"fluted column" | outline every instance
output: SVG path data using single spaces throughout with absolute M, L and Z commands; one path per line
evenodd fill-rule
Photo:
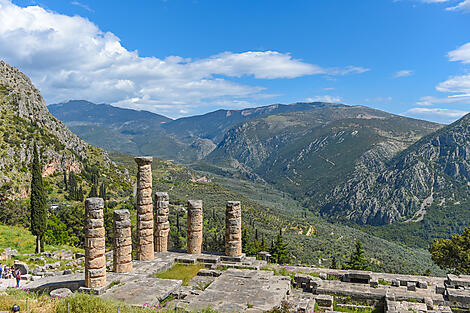
M 88 288 L 98 289 L 106 286 L 106 269 L 105 246 L 105 239 L 104 216 L 103 212 L 104 204 L 104 200 L 100 198 L 87 198 L 85 201 L 85 212 L 86 216 L 85 225 L 85 286 Z
M 203 227 L 203 217 L 202 200 L 188 200 L 187 223 L 187 252 L 191 254 L 197 254 L 202 253 Z
M 138 166 L 137 181 L 137 260 L 146 261 L 154 260 L 154 251 L 153 232 L 154 228 L 153 215 L 152 186 L 152 173 L 151 169 L 152 157 L 136 157 L 135 160 Z

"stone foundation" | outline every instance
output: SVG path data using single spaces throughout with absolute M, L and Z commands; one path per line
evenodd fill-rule
M 170 230 L 170 226 L 168 218 L 169 212 L 169 198 L 168 193 L 164 192 L 157 192 L 155 195 L 156 212 L 155 215 L 155 234 L 154 232 L 155 250 L 157 252 L 168 252 L 168 237 Z
M 104 216 L 103 212 L 104 204 L 104 200 L 100 198 L 87 198 L 85 202 L 86 219 L 85 224 L 85 286 L 88 288 L 97 289 L 106 286 L 106 269 L 105 246 L 105 239 Z
M 203 217 L 202 200 L 188 200 L 187 221 L 187 252 L 190 254 L 198 254 L 202 253 L 203 227 Z
M 114 248 L 113 255 L 113 271 L 119 273 L 127 273 L 132 271 L 132 248 L 131 227 L 130 214 L 128 210 L 116 210 L 113 212 L 114 228 L 114 239 L 113 244 Z
M 137 181 L 137 260 L 146 261 L 154 260 L 154 245 L 153 236 L 154 224 L 152 194 L 152 174 L 151 169 L 152 157 L 136 157 L 135 160 L 138 166 Z
M 225 254 L 228 256 L 237 257 L 242 255 L 242 248 L 241 211 L 241 205 L 239 201 L 228 201 L 226 207 L 226 218 L 225 241 Z

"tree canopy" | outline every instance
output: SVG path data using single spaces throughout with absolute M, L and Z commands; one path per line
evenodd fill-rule
M 429 249 L 433 262 L 443 269 L 446 269 L 453 273 L 460 274 L 470 274 L 470 227 L 467 227 L 462 234 L 455 234 L 449 239 L 435 239 L 431 248 Z
M 42 169 L 40 165 L 38 153 L 36 144 L 34 145 L 33 152 L 32 172 L 31 191 L 31 233 L 37 237 L 37 245 L 36 249 L 37 253 L 41 252 L 41 239 L 46 230 L 47 224 L 47 209 L 46 196 L 43 183 L 42 176 Z

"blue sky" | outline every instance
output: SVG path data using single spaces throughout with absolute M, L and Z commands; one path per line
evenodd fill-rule
M 446 123 L 453 121 L 470 110 L 470 0 L 367 0 L 241 1 L 222 0 L 80 1 L 20 1 L 0 0 L 0 57 L 28 74 L 43 93 L 48 104 L 73 99 L 83 99 L 156 112 L 172 117 L 177 117 L 205 113 L 219 108 L 234 109 L 277 103 L 321 100 L 364 105 L 394 113 Z

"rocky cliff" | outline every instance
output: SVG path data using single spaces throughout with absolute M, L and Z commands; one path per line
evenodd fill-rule
M 338 186 L 327 196 L 322 206 L 322 212 L 331 216 L 342 217 L 361 223 L 374 224 L 385 224 L 397 221 L 420 221 L 426 213 L 426 208 L 434 203 L 441 206 L 447 203 L 457 204 L 468 197 L 470 180 L 470 115 L 466 115 L 461 119 L 423 138 L 388 161 L 380 164 L 375 168 L 364 166 L 358 166 L 353 174 L 348 177 L 345 183 Z
M 0 181 L 0 192 L 9 199 L 25 198 L 28 194 L 30 175 L 29 167 L 31 163 L 33 143 L 37 143 L 41 156 L 41 161 L 44 166 L 43 171 L 43 177 L 71 170 L 80 173 L 85 163 L 90 164 L 100 162 L 102 166 L 107 167 L 114 166 L 107 156 L 102 150 L 92 147 L 73 133 L 60 121 L 50 114 L 40 93 L 24 73 L 0 60 Z

